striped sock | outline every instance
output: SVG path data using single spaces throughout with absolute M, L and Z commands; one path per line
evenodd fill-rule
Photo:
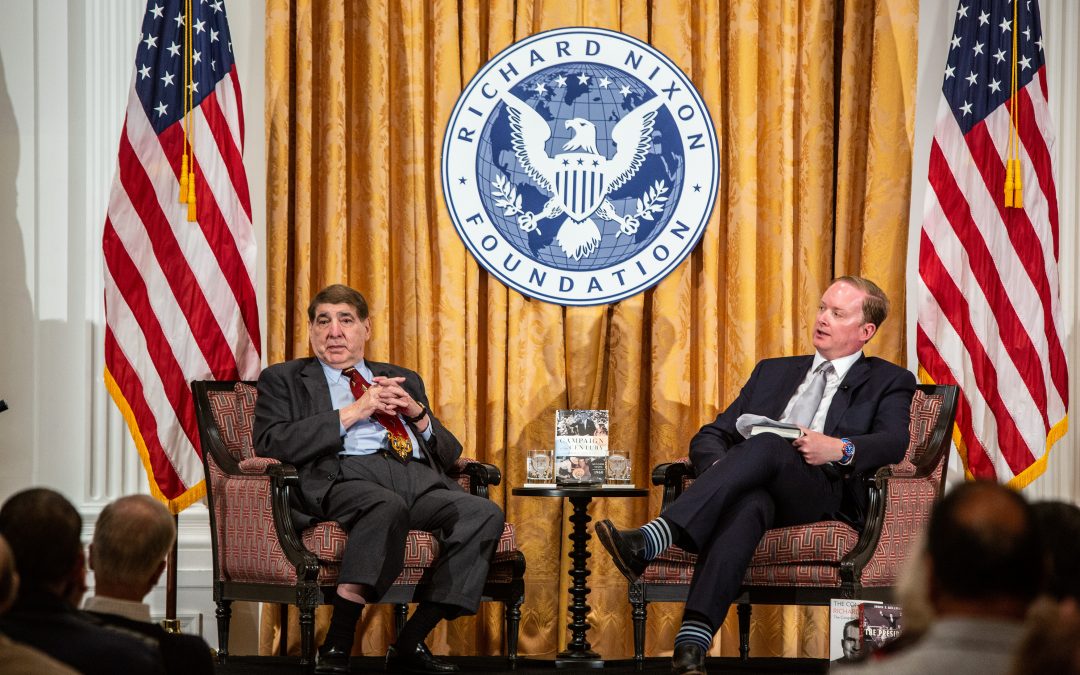
M 661 516 L 642 526 L 640 530 L 645 537 L 645 548 L 643 556 L 646 560 L 652 560 L 673 544 L 672 532 L 668 524 Z
M 675 646 L 688 643 L 700 646 L 704 652 L 708 652 L 712 642 L 714 631 L 706 622 L 695 620 L 690 620 L 684 619 L 676 636 L 674 642 Z

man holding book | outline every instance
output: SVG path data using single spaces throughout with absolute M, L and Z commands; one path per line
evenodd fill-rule
M 691 440 L 689 453 L 697 479 L 661 516 L 638 529 L 618 530 L 609 520 L 598 521 L 595 531 L 622 573 L 633 582 L 653 559 L 673 544 L 699 555 L 675 646 L 672 672 L 682 675 L 704 672 L 704 656 L 736 596 L 756 546 L 767 529 L 837 518 L 861 527 L 868 497 L 861 478 L 882 466 L 900 461 L 908 445 L 910 408 L 916 381 L 910 372 L 884 360 L 863 355 L 862 350 L 888 315 L 888 299 L 878 286 L 868 279 L 846 275 L 833 281 L 822 296 L 812 334 L 814 355 L 768 359 L 759 362 L 735 401 Z M 794 424 L 802 433 L 792 440 L 775 433 L 750 433 L 753 425 Z

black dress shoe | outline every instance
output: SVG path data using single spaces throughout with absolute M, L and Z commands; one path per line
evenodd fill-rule
M 605 519 L 597 522 L 594 529 L 600 541 L 609 553 L 618 569 L 632 583 L 636 581 L 644 571 L 648 564 L 643 555 L 645 548 L 645 536 L 639 529 L 623 530 L 618 530 L 610 520 Z
M 459 671 L 459 667 L 455 664 L 435 657 L 429 650 L 424 643 L 420 642 L 411 654 L 400 653 L 395 645 L 390 646 L 386 654 L 386 672 L 423 673 L 451 673 Z
M 680 645 L 676 645 L 673 655 L 672 670 L 672 675 L 706 675 L 706 671 L 704 666 L 705 652 L 699 645 L 689 643 L 685 643 Z
M 325 646 L 318 651 L 315 673 L 320 675 L 327 674 L 340 674 L 349 673 L 349 651 L 336 646 Z

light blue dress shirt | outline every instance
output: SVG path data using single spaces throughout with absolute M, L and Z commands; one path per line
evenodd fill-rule
M 365 418 L 356 422 L 348 429 L 339 423 L 340 431 L 343 438 L 344 450 L 338 454 L 345 456 L 350 455 L 369 455 L 388 448 L 388 431 L 372 418 Z M 355 402 L 349 378 L 342 372 L 320 361 L 329 388 L 333 409 L 338 410 Z M 423 458 L 411 426 L 402 420 L 413 449 L 412 455 L 416 459 Z M 354 367 L 367 382 L 372 382 L 375 376 L 365 362 L 361 361 Z M 421 434 L 424 440 L 430 440 L 432 433 L 431 423 Z

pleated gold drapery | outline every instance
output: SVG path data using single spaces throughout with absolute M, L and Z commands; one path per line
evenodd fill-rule
M 267 20 L 268 234 L 268 352 L 270 363 L 308 354 L 304 309 L 312 294 L 328 283 L 345 282 L 361 290 L 371 304 L 374 332 L 367 354 L 416 369 L 425 378 L 435 411 L 474 457 L 503 467 L 504 483 L 492 492 L 516 528 L 529 565 L 520 644 L 522 655 L 549 657 L 566 644 L 568 509 L 557 500 L 510 497 L 509 487 L 523 484 L 526 449 L 551 446 L 556 408 L 610 408 L 612 447 L 631 451 L 636 483 L 646 485 L 651 466 L 686 454 L 690 437 L 730 401 L 759 358 L 804 353 L 819 294 L 831 276 L 855 272 L 875 278 L 893 300 L 893 316 L 867 351 L 900 362 L 904 355 L 904 277 L 916 62 L 917 0 L 558 1 L 388 0 L 357 2 L 269 0 Z M 615 29 L 651 43 L 690 75 L 709 107 L 721 141 L 721 190 L 711 222 L 693 255 L 653 290 L 611 306 L 567 309 L 522 297 L 482 271 L 463 247 L 444 208 L 440 179 L 441 142 L 449 114 L 464 85 L 489 58 L 516 40 L 542 30 L 578 25 Z M 625 582 L 593 540 L 589 640 L 606 658 L 628 657 L 633 649 Z M 753 655 L 825 656 L 827 611 L 758 607 L 751 640 Z M 496 655 L 502 647 L 501 611 L 495 605 L 436 630 L 429 643 L 436 652 Z M 642 523 L 660 508 L 657 490 L 647 499 L 598 500 L 591 515 L 625 525 Z M 647 649 L 651 655 L 670 651 L 682 606 L 651 605 Z M 381 654 L 390 638 L 388 612 L 367 611 L 361 629 L 363 654 Z M 714 654 L 738 653 L 733 613 L 714 644 Z M 275 639 L 274 625 L 264 621 L 264 649 Z

